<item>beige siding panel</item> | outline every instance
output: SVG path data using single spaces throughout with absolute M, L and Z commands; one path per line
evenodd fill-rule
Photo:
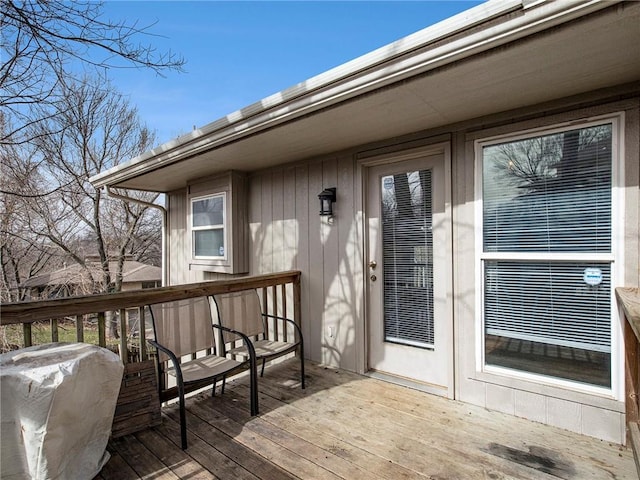
M 545 396 L 529 392 L 521 391 L 515 391 L 515 415 L 524 418 L 542 423 L 546 421 L 546 398 Z
M 298 229 L 297 222 L 295 217 L 296 213 L 296 181 L 295 170 L 292 168 L 286 168 L 283 173 L 283 249 L 283 270 L 296 269 L 295 265 L 298 253 Z M 293 288 L 287 288 L 287 307 L 290 311 L 289 316 L 293 316 Z M 293 335 L 292 327 L 287 335 Z M 282 306 L 280 303 L 278 307 L 282 314 Z
M 302 326 L 307 346 L 307 356 L 313 360 L 354 370 L 356 366 L 355 341 L 355 325 L 361 312 L 362 280 L 353 276 L 362 274 L 362 250 L 356 222 L 354 188 L 355 163 L 351 154 L 345 154 L 340 157 L 330 157 L 303 165 L 283 169 L 277 168 L 257 173 L 250 178 L 249 207 L 251 235 L 251 274 L 295 268 L 302 270 Z M 338 187 L 338 200 L 335 205 L 336 213 L 333 218 L 321 218 L 318 213 L 319 207 L 318 192 L 327 187 Z
M 566 400 L 554 398 L 547 398 L 547 423 L 568 430 L 575 432 L 580 432 L 582 423 L 582 409 L 580 404 Z
M 322 327 L 320 331 L 323 346 L 322 357 L 322 362 L 331 365 L 341 365 L 341 356 L 343 352 L 340 343 L 340 334 L 339 330 L 342 325 L 340 320 L 341 312 L 342 292 L 340 292 L 338 246 L 338 237 L 341 225 L 350 215 L 339 200 L 334 205 L 335 211 L 333 217 L 319 217 L 321 222 L 320 228 L 323 257 L 323 290 L 324 298 Z M 312 190 L 311 195 L 320 193 L 323 189 L 337 187 L 337 161 L 334 157 L 322 162 L 322 187 L 316 192 Z M 343 192 L 337 190 L 337 196 L 342 200 Z
M 467 239 L 473 238 L 474 232 L 474 189 L 467 186 L 473 185 L 473 179 L 474 169 L 467 165 L 466 155 L 473 154 L 473 150 L 467 151 L 464 135 L 454 134 L 451 139 L 452 199 L 452 233 L 453 281 L 454 303 L 453 307 L 454 325 L 454 360 L 456 368 L 455 383 L 456 397 L 469 397 L 477 399 L 474 403 L 484 406 L 485 402 L 485 393 L 484 388 L 470 382 L 464 382 L 459 372 L 469 372 L 474 370 L 474 356 L 463 353 L 465 348 L 474 348 L 474 303 L 472 274 L 465 274 L 474 263 L 474 251 L 468 244 Z
M 317 215 L 320 220 L 320 237 L 322 244 L 322 271 L 323 293 L 324 298 L 322 327 L 320 331 L 323 346 L 322 355 L 322 362 L 331 365 L 339 365 L 342 352 L 339 342 L 340 310 L 341 294 L 339 290 L 338 253 L 338 235 L 340 230 L 341 220 L 345 220 L 340 214 L 350 215 L 344 210 L 339 210 L 340 202 L 336 202 L 334 206 L 335 212 L 333 217 L 321 217 Z M 337 163 L 335 157 L 322 162 L 322 184 L 319 190 L 311 192 L 311 195 L 319 193 L 326 188 L 336 187 L 338 179 Z M 337 194 L 343 196 L 342 191 Z M 315 203 L 319 205 L 319 200 Z
M 170 232 L 169 251 L 169 283 L 173 285 L 191 282 L 186 257 L 188 253 L 188 237 L 187 214 L 186 201 L 187 203 L 186 191 L 181 190 L 176 192 L 172 192 L 168 194 L 169 214 L 169 223 L 168 228 Z
M 618 412 L 609 411 L 586 405 L 582 405 L 582 429 L 580 433 L 613 442 L 620 443 L 620 439 L 624 437 L 625 426 L 624 415 Z
M 233 181 L 232 194 L 232 220 L 233 224 L 231 229 L 233 233 L 233 241 L 228 245 L 232 248 L 234 271 L 241 272 L 249 272 L 249 266 L 248 252 L 249 238 L 248 215 L 248 205 L 246 204 L 248 195 L 248 180 L 244 175 L 234 171 L 232 174 Z
M 273 248 L 272 267 L 273 271 L 283 271 L 289 268 L 285 265 L 284 254 L 285 250 L 284 231 L 284 196 L 283 191 L 284 183 L 282 170 L 274 170 L 272 174 L 272 194 L 271 198 L 272 204 L 272 250 Z
M 302 271 L 301 286 L 301 327 L 306 346 L 310 345 L 311 333 L 310 327 L 311 323 L 310 298 L 311 294 L 309 273 L 310 265 L 309 230 L 309 169 L 307 165 L 295 167 L 295 219 L 297 234 L 297 252 L 294 267 Z M 310 358 L 311 349 L 307 346 L 306 353 Z
M 341 219 L 338 239 L 339 257 L 339 275 L 336 279 L 341 295 L 339 320 L 341 327 L 338 332 L 342 350 L 340 366 L 350 370 L 358 370 L 358 354 L 364 354 L 357 349 L 358 335 L 360 331 L 356 328 L 362 315 L 363 295 L 363 242 L 359 235 L 356 207 L 355 162 L 350 156 L 338 159 L 338 177 L 337 190 L 340 200 L 338 207 Z
M 627 268 L 625 274 L 625 286 L 634 287 L 640 286 L 640 229 L 640 117 L 640 107 L 626 110 L 625 149 L 625 205 L 626 209 L 625 216 L 625 264 Z
M 283 224 L 282 228 L 283 232 L 283 270 L 295 269 L 296 260 L 298 252 L 298 224 L 296 220 L 296 173 L 294 168 L 288 168 L 283 173 L 282 195 L 283 207 Z
M 515 414 L 515 390 L 510 388 L 492 384 L 488 384 L 486 388 L 486 408 L 497 411 L 513 415 Z
M 262 253 L 260 265 L 260 273 L 274 272 L 274 256 L 273 229 L 273 199 L 272 195 L 273 191 L 273 175 L 271 171 L 263 176 L 261 204 L 261 221 L 263 233 L 259 249 Z
M 302 270 L 302 286 L 301 324 L 307 347 L 306 355 L 317 361 L 322 361 L 322 348 L 319 336 L 322 327 L 324 299 L 322 294 L 324 281 L 322 277 L 323 257 L 319 219 L 317 212 L 317 197 L 309 192 L 310 174 L 319 188 L 322 184 L 322 165 L 318 163 L 313 167 L 302 165 L 293 167 L 277 168 L 259 172 L 251 176 L 248 196 L 249 204 L 249 219 L 251 235 L 250 250 L 250 273 L 255 274 L 294 269 Z M 292 305 L 292 291 L 288 291 L 288 304 Z M 314 229 L 315 235 L 309 236 L 310 229 Z M 310 220 L 310 209 L 313 213 Z
M 261 250 L 263 231 L 262 212 L 261 208 L 262 198 L 262 188 L 263 176 L 252 176 L 249 180 L 249 190 L 248 194 L 249 200 L 248 212 L 249 218 L 250 242 L 249 253 L 249 268 L 251 274 L 255 274 L 262 273 L 262 248 Z
M 475 224 L 474 149 L 473 142 L 464 142 L 464 135 L 454 136 L 455 146 L 452 150 L 453 204 L 453 230 L 454 292 L 454 325 L 456 341 L 457 383 L 457 396 L 464 401 L 485 406 L 486 400 L 484 389 L 476 382 L 467 380 L 474 378 L 476 370 L 476 320 L 475 275 Z
M 318 214 L 319 202 L 317 195 L 323 190 L 322 175 L 322 163 L 314 163 L 309 166 L 309 179 L 308 184 L 309 188 L 308 203 L 308 217 L 309 235 L 308 239 L 309 251 L 309 267 L 308 271 L 309 295 L 309 341 L 305 343 L 309 346 L 310 359 L 321 363 L 324 359 L 323 352 L 323 310 L 325 306 L 324 267 L 324 255 L 321 237 L 321 219 Z

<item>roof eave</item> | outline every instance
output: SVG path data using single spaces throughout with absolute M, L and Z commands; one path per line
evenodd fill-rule
M 115 186 L 127 180 L 174 163 L 278 125 L 290 122 L 319 110 L 329 107 L 397 82 L 464 59 L 608 7 L 619 1 L 580 0 L 544 3 L 522 0 L 498 1 L 485 3 L 335 68 L 224 117 L 90 178 L 95 187 Z M 523 14 L 432 48 L 426 48 L 433 43 L 522 8 Z

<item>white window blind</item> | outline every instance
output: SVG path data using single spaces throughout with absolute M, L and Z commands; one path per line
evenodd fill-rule
M 593 268 L 593 263 L 485 261 L 485 327 L 487 334 L 596 351 L 611 352 L 610 323 L 610 267 L 607 263 L 598 267 L 602 278 L 601 283 L 595 287 L 584 282 L 585 270 Z
M 482 146 L 483 201 L 483 228 L 482 243 L 483 297 L 485 334 L 602 352 L 611 352 L 611 261 L 593 260 L 594 254 L 611 253 L 612 197 L 612 124 L 604 124 L 501 143 Z M 546 254 L 545 261 L 540 261 L 540 254 Z
M 433 300 L 433 255 L 431 170 L 424 170 L 383 177 L 381 181 L 384 294 L 384 327 L 385 341 L 429 348 L 434 347 Z
M 611 252 L 611 124 L 485 147 L 483 151 L 483 209 L 484 213 L 483 238 L 485 252 Z

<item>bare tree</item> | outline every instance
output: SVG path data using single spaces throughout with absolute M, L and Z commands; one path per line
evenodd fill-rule
M 26 292 L 22 285 L 25 280 L 39 274 L 45 266 L 51 267 L 56 264 L 55 251 L 49 248 L 43 238 L 34 236 L 31 225 L 34 220 L 28 207 L 31 192 L 42 191 L 33 150 L 5 146 L 0 157 L 0 166 L 2 173 L 0 180 L 0 298 L 3 302 L 20 301 L 26 299 Z M 6 192 L 11 190 L 12 194 Z
M 70 79 L 70 64 L 98 68 L 103 71 L 110 68 L 147 68 L 159 74 L 169 69 L 181 71 L 185 62 L 183 58 L 171 52 L 157 52 L 153 46 L 139 43 L 138 39 L 148 35 L 152 25 L 142 26 L 136 22 L 114 21 L 103 18 L 102 3 L 83 0 L 70 2 L 62 0 L 1 0 L 0 5 L 1 56 L 0 75 L 0 106 L 4 112 L 3 116 L 10 115 L 16 119 L 13 129 L 4 128 L 2 142 L 27 141 L 26 131 L 32 123 L 43 120 L 32 112 L 30 106 L 56 102 L 60 84 Z M 7 122 L 6 118 L 0 117 L 0 123 Z
M 609 143 L 611 134 L 606 125 L 578 130 L 572 130 L 559 134 L 554 134 L 527 139 L 491 147 L 492 151 L 491 175 L 496 175 L 504 186 L 511 186 L 521 189 L 522 194 L 543 190 L 553 184 L 555 188 L 573 188 L 576 179 L 574 173 L 577 168 L 588 169 L 598 168 L 592 164 L 595 157 L 604 154 L 595 150 Z M 604 163 L 606 169 L 608 164 Z
M 62 89 L 55 104 L 33 107 L 43 111 L 38 115 L 43 121 L 30 125 L 31 147 L 4 145 L 4 150 L 19 152 L 15 179 L 11 188 L 3 189 L 3 194 L 17 204 L 24 215 L 24 223 L 28 238 L 37 241 L 43 251 L 55 250 L 60 256 L 83 267 L 91 281 L 86 290 L 96 292 L 117 291 L 121 289 L 123 264 L 126 256 L 141 257 L 158 248 L 148 244 L 158 242 L 161 234 L 160 218 L 154 209 L 106 197 L 102 191 L 94 188 L 88 180 L 92 175 L 116 165 L 120 160 L 131 158 L 149 149 L 155 137 L 140 121 L 136 110 L 102 78 L 88 78 L 81 82 L 62 83 L 57 87 Z M 96 269 L 86 261 L 87 242 L 79 242 L 83 239 L 92 239 L 91 253 L 99 257 L 100 269 Z M 156 194 L 138 192 L 137 197 L 150 203 L 156 200 Z M 13 231 L 9 235 L 17 236 L 19 232 Z

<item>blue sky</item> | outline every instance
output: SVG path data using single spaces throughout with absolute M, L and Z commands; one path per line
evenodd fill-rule
M 171 50 L 182 55 L 187 61 L 184 73 L 168 72 L 164 78 L 144 69 L 111 69 L 108 74 L 114 86 L 138 108 L 141 119 L 151 128 L 157 131 L 158 143 L 164 143 L 196 127 L 200 127 L 270 95 L 474 6 L 480 1 L 299 1 L 261 2 L 239 1 L 228 2 L 206 1 L 107 1 L 104 5 L 104 17 L 117 21 L 137 22 L 141 26 L 154 25 L 148 30 L 155 35 L 142 38 L 143 43 L 150 43 L 160 51 Z

